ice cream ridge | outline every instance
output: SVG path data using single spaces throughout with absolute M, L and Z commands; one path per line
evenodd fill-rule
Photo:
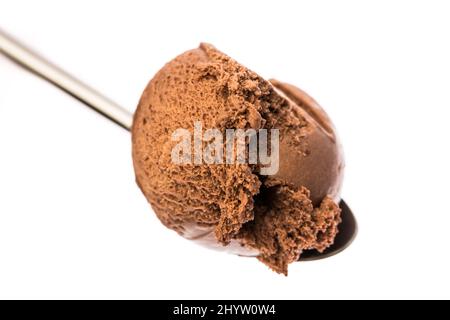
M 341 148 L 333 125 L 324 110 L 310 97 L 297 87 L 274 80 L 266 80 L 210 45 L 202 43 L 199 48 L 185 52 L 165 65 L 148 84 L 139 102 L 132 129 L 133 157 L 137 183 L 162 223 L 186 238 L 206 246 L 244 256 L 255 257 L 275 271 L 287 275 L 289 264 L 299 259 L 304 250 L 323 251 L 332 244 L 338 231 L 341 211 L 338 205 L 344 166 Z M 268 175 L 261 174 L 264 167 L 261 163 L 240 162 L 226 163 L 195 162 L 179 163 L 173 160 L 173 150 L 179 142 L 173 135 L 181 128 L 188 132 L 194 132 L 198 123 L 204 129 L 216 129 L 224 135 L 228 129 L 278 130 L 278 148 L 268 146 L 268 153 L 278 151 L 277 170 Z M 232 145 L 234 152 L 240 145 L 236 143 Z M 203 136 L 200 147 L 208 141 Z M 245 139 L 245 144 L 249 144 L 251 139 Z

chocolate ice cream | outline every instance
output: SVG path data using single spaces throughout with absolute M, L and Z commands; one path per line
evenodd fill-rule
M 273 80 L 267 81 L 208 44 L 201 44 L 199 48 L 186 52 L 165 65 L 149 83 L 142 96 L 134 118 L 132 131 L 133 145 L 133 158 L 137 182 L 158 217 L 164 225 L 185 237 L 210 247 L 221 249 L 241 255 L 254 256 L 277 272 L 287 274 L 288 264 L 297 260 L 304 250 L 324 250 L 332 244 L 340 224 L 339 194 L 343 170 L 343 161 L 339 143 L 333 125 L 325 113 L 312 98 L 296 87 Z M 195 122 L 200 122 L 204 128 L 216 128 L 223 132 L 227 129 L 279 129 L 279 171 L 272 175 L 261 175 L 261 165 L 237 163 L 233 164 L 177 164 L 172 161 L 171 153 L 176 142 L 172 138 L 172 133 L 181 127 L 193 132 Z

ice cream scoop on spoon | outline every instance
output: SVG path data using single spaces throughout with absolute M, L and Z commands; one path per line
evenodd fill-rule
M 333 125 L 323 109 L 303 91 L 291 85 L 274 80 L 267 81 L 210 45 L 202 43 L 199 48 L 185 52 L 168 63 L 154 76 L 143 93 L 134 116 L 124 109 L 0 31 L 0 51 L 19 64 L 55 85 L 132 133 L 133 147 L 133 159 L 137 183 L 162 223 L 186 238 L 209 247 L 245 256 L 254 256 L 277 272 L 287 274 L 288 263 L 298 260 L 315 260 L 331 256 L 345 249 L 354 239 L 357 229 L 356 221 L 350 209 L 340 198 L 344 165 L 341 146 Z M 248 161 L 237 161 L 239 151 L 242 144 Z M 250 162 L 252 146 L 260 152 L 254 162 Z M 269 163 L 262 160 L 262 149 L 271 155 Z M 173 161 L 181 149 L 185 162 Z M 267 146 L 261 143 L 264 134 L 272 140 Z M 224 148 L 208 149 L 220 140 Z M 238 140 L 239 133 L 244 133 L 244 140 Z M 268 167 L 276 168 L 269 172 Z

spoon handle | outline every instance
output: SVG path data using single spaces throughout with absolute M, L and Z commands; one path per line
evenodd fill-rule
M 117 124 L 127 130 L 131 128 L 133 117 L 132 113 L 123 108 L 95 90 L 74 77 L 37 54 L 7 34 L 0 30 L 0 53 L 2 53 L 26 69 L 32 72 L 51 83 Z

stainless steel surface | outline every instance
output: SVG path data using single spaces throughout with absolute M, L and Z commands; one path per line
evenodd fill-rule
M 50 82 L 109 119 L 126 129 L 130 130 L 132 123 L 133 115 L 128 111 L 95 90 L 74 77 L 37 54 L 0 29 L 0 52 L 30 71 Z

